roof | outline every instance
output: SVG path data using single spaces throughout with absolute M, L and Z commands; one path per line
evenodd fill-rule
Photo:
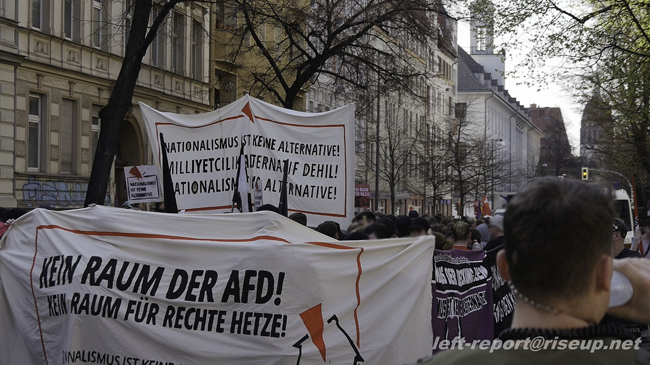
M 486 87 L 476 76 L 476 74 L 485 74 L 484 67 L 477 62 L 462 48 L 458 46 L 458 80 L 457 80 L 459 92 L 476 91 L 491 91 L 491 88 Z

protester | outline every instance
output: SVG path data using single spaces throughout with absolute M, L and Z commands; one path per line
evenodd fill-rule
M 480 234 L 480 242 L 483 248 L 484 248 L 489 241 L 490 239 L 489 226 L 489 219 L 486 219 L 483 223 L 479 224 L 476 229 Z
M 365 225 L 363 226 L 368 225 L 373 223 L 376 221 L 376 217 L 374 213 L 370 211 L 365 211 L 356 215 L 353 219 L 353 223 L 361 222 Z
M 396 232 L 397 228 L 395 224 L 391 219 L 387 218 L 382 218 L 376 222 L 382 224 L 387 227 L 388 231 L 388 238 L 392 238 L 396 237 Z
M 637 238 L 636 236 L 632 248 L 632 250 L 639 252 L 645 259 L 650 259 L 650 255 L 648 253 L 650 250 L 650 219 L 646 219 L 642 221 L 641 220 L 639 230 L 640 234 Z
M 470 227 L 468 223 L 461 221 L 455 224 L 452 231 L 453 247 L 454 249 L 465 250 L 470 250 L 471 244 L 472 244 L 471 240 L 471 236 Z
M 271 204 L 264 204 L 257 209 L 258 213 L 260 211 L 270 211 L 280 214 L 280 213 L 279 209 L 275 206 Z
M 164 202 L 156 202 L 154 206 L 154 212 L 165 212 Z
M 614 220 L 612 196 L 599 187 L 568 179 L 544 178 L 536 181 L 513 198 L 504 216 L 505 250 L 498 252 L 497 261 L 503 278 L 510 281 L 517 299 L 512 328 L 501 333 L 500 341 L 516 340 L 508 350 L 485 351 L 480 349 L 447 350 L 424 364 L 499 364 L 510 363 L 533 364 L 634 363 L 650 357 L 644 350 L 621 350 L 604 347 L 590 351 L 583 350 L 561 351 L 546 346 L 526 349 L 524 343 L 531 344 L 532 339 L 552 340 L 593 340 L 586 343 L 593 344 L 595 340 L 603 340 L 603 344 L 611 344 L 611 339 L 628 340 L 634 339 L 629 333 L 612 326 L 597 325 L 608 310 L 612 273 L 614 268 L 629 278 L 634 288 L 634 295 L 629 304 L 610 310 L 610 314 L 650 324 L 650 312 L 647 305 L 650 301 L 650 262 L 638 259 L 613 260 L 610 226 Z
M 397 236 L 401 238 L 402 237 L 408 237 L 410 233 L 408 229 L 410 227 L 411 223 L 411 218 L 408 218 L 410 217 L 403 215 L 399 215 L 401 216 L 397 216 Z
M 503 220 L 503 216 L 495 216 L 490 220 L 489 231 L 490 237 L 490 241 L 486 244 L 485 249 L 486 251 L 490 251 L 494 249 L 498 248 L 504 244 Z
M 432 234 L 435 238 L 435 249 L 440 250 L 451 250 L 453 247 L 453 242 L 442 233 L 438 232 L 433 232 Z
M 15 220 L 19 218 L 28 213 L 29 212 L 25 209 L 21 208 L 11 208 L 4 214 L 5 221 L 11 220 Z
M 613 244 L 615 259 L 619 259 L 631 257 L 643 257 L 639 252 L 630 250 L 624 246 L 624 241 L 628 231 L 628 229 L 624 221 L 615 217 L 613 225 Z
M 132 210 L 141 211 L 140 204 L 141 203 L 132 203 L 128 201 L 125 201 L 122 206 L 123 208 Z
M 378 223 L 373 223 L 366 227 L 363 233 L 364 233 L 368 236 L 370 240 L 391 238 L 390 232 L 388 228 L 384 224 Z
M 322 223 L 316 228 L 317 232 L 321 233 L 330 237 L 338 240 L 339 238 L 339 229 L 336 223 L 332 221 L 326 221 Z
M 483 245 L 480 243 L 481 239 L 481 235 L 479 231 L 475 228 L 470 228 L 471 242 L 471 250 L 483 250 Z
M 347 241 L 369 240 L 369 236 L 364 233 L 359 231 L 355 231 L 355 232 L 350 233 L 342 240 Z
M 476 220 L 474 217 L 467 217 L 467 223 L 469 223 L 471 229 L 472 228 L 476 228 L 477 225 Z
M 408 217 L 412 219 L 418 218 L 419 217 L 419 213 L 415 210 L 410 210 L 408 213 Z
M 430 228 L 429 222 L 425 218 L 421 217 L 416 218 L 412 219 L 411 224 L 408 229 L 409 231 L 410 237 L 417 237 L 427 235 Z
M 290 215 L 289 214 L 289 219 L 290 219 L 304 226 L 307 226 L 307 216 L 303 213 L 297 212 Z

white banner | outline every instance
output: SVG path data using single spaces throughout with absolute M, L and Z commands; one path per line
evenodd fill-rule
M 158 202 L 162 201 L 161 192 L 160 176 L 158 166 L 154 165 L 146 165 L 142 166 L 125 166 L 124 169 L 126 188 L 129 203 L 135 203 Z
M 328 112 L 318 114 L 299 112 L 274 106 L 249 96 L 245 96 L 223 108 L 204 114 L 183 115 L 159 112 L 144 104 L 140 104 L 152 150 L 158 164 L 162 161 L 159 134 L 163 134 L 165 140 L 173 183 L 179 210 L 194 211 L 230 211 L 236 179 L 238 159 L 242 143 L 246 145 L 244 151 L 247 161 L 251 190 L 257 181 L 263 189 L 263 202 L 278 206 L 281 188 L 283 161 L 289 158 L 288 191 L 288 202 L 289 212 L 302 212 L 307 215 L 309 226 L 316 226 L 326 220 L 333 220 L 344 226 L 348 225 L 354 212 L 354 106 L 350 105 Z
M 408 364 L 431 354 L 432 342 L 431 312 L 432 306 L 431 286 L 433 238 L 346 242 L 338 242 L 272 212 L 217 215 L 179 215 L 99 207 L 62 212 L 37 209 L 13 223 L 0 243 L 0 365 L 61 364 L 326 364 Z

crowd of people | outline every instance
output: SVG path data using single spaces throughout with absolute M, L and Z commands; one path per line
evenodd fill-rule
M 358 213 L 344 232 L 336 222 L 328 221 L 314 227 L 317 231 L 338 240 L 368 240 L 433 235 L 437 250 L 484 250 L 508 285 L 501 289 L 511 291 L 516 297 L 516 306 L 509 320 L 495 327 L 495 338 L 500 341 L 512 340 L 524 342 L 539 337 L 546 341 L 577 340 L 583 341 L 628 340 L 643 341 L 644 347 L 635 347 L 628 351 L 605 347 L 589 351 L 558 351 L 548 346 L 540 352 L 518 347 L 511 351 L 495 351 L 493 356 L 485 358 L 485 351 L 476 350 L 462 351 L 444 351 L 423 364 L 463 364 L 478 361 L 485 363 L 606 363 L 650 363 L 648 348 L 648 324 L 650 320 L 650 261 L 642 258 L 650 258 L 650 219 L 641 222 L 636 231 L 633 247 L 628 248 L 623 244 L 629 229 L 621 219 L 616 218 L 613 199 L 602 187 L 572 180 L 548 178 L 536 182 L 520 193 L 511 201 L 504 216 L 486 216 L 478 220 L 472 217 L 450 218 L 439 216 L 421 216 L 416 212 L 398 216 L 369 211 Z M 629 278 L 634 288 L 634 296 L 625 306 L 608 308 L 614 269 Z M 307 217 L 301 213 L 293 213 L 289 218 L 303 225 L 308 226 Z M 270 205 L 258 210 L 278 210 Z

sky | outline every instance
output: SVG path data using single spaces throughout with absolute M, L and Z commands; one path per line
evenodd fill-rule
M 516 98 L 523 106 L 528 107 L 532 104 L 536 104 L 540 107 L 557 107 L 561 108 L 562 114 L 566 127 L 569 141 L 572 146 L 574 155 L 579 155 L 580 121 L 584 105 L 578 103 L 558 84 L 550 83 L 546 85 L 540 85 L 536 88 L 531 88 L 524 85 L 517 85 L 522 79 L 524 72 L 521 77 L 516 73 L 513 75 L 508 73 L 513 71 L 512 67 L 517 64 L 519 60 L 523 59 L 523 55 L 514 54 L 511 52 L 506 54 L 506 61 L 505 66 L 506 74 L 505 87 L 511 96 Z M 458 45 L 464 49 L 469 53 L 470 47 L 470 26 L 468 22 L 458 22 Z M 537 88 L 542 89 L 537 92 Z

